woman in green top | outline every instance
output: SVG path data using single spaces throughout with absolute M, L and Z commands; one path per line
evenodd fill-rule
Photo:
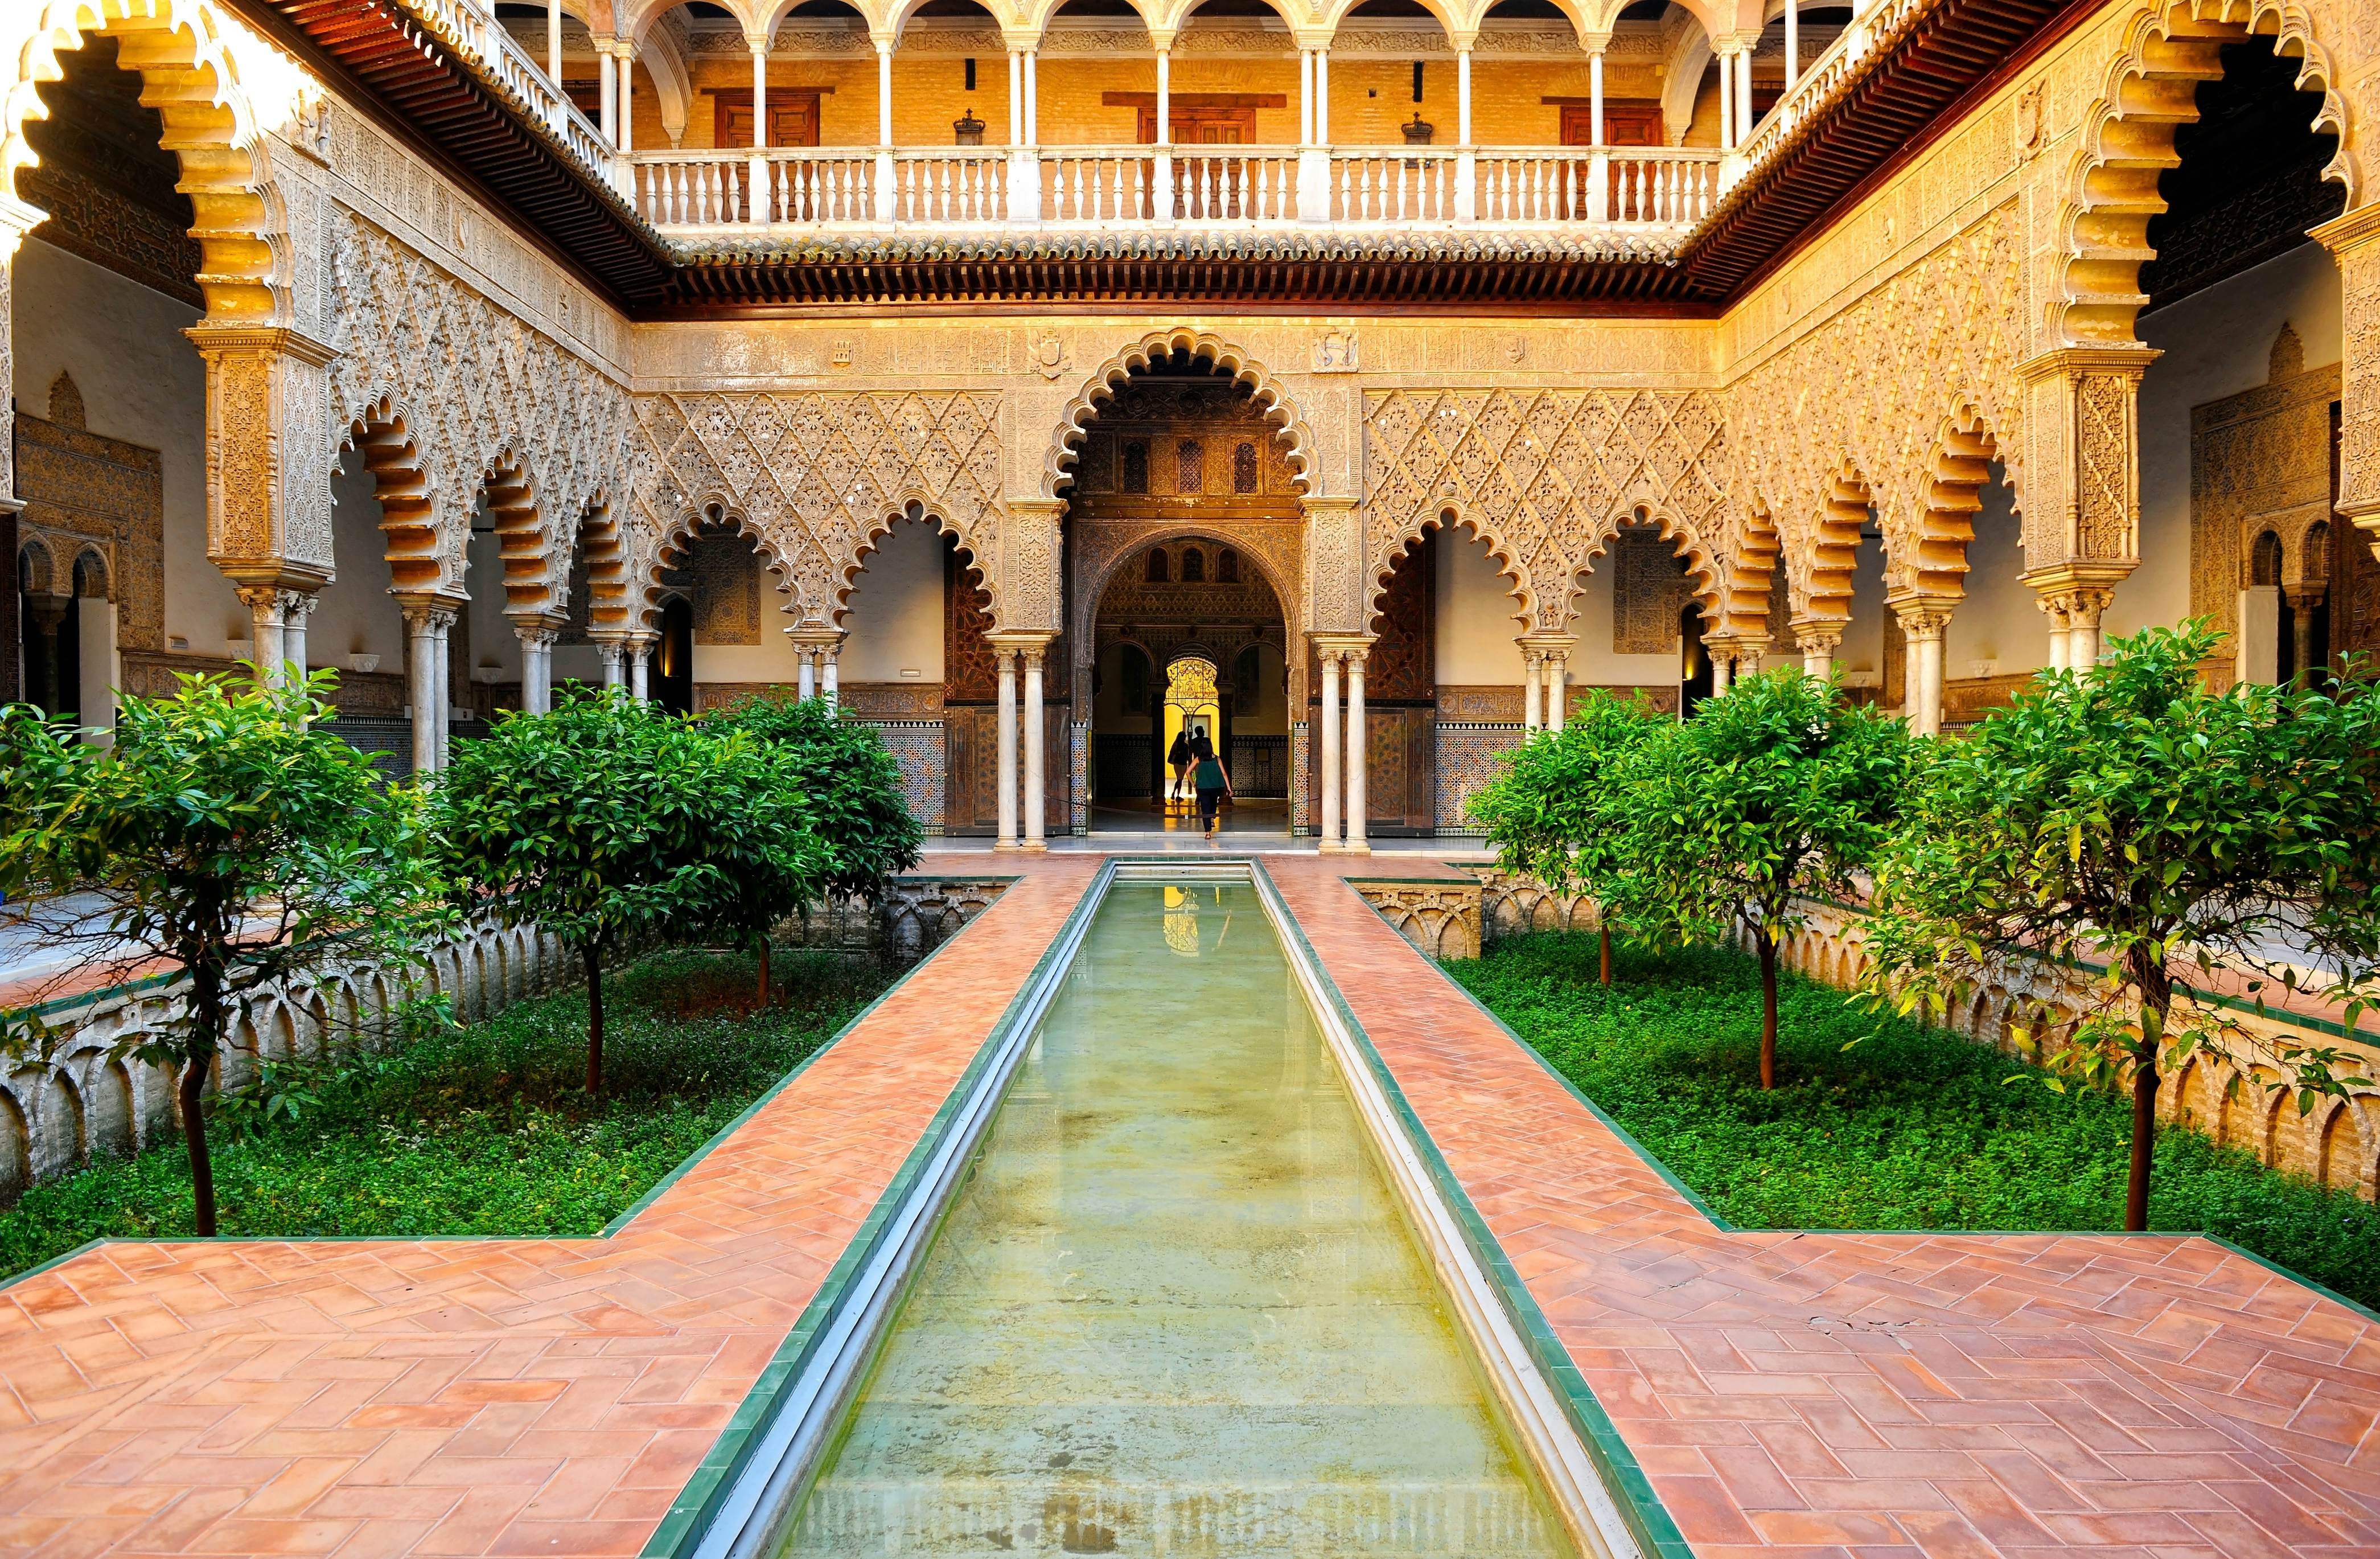
M 1232 794 L 1228 775 L 1210 741 L 1202 734 L 1194 741 L 1195 779 L 1199 812 L 1207 838 L 1212 838 L 1217 829 L 1217 813 L 1221 798 Z

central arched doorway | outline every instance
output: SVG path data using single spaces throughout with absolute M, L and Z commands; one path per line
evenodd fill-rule
M 1176 830 L 1196 826 L 1188 798 L 1169 798 L 1168 754 L 1176 735 L 1205 734 L 1227 764 L 1237 798 L 1221 821 L 1226 832 L 1286 834 L 1289 824 L 1290 736 L 1286 618 L 1271 582 L 1237 548 L 1212 535 L 1172 536 L 1135 549 L 1121 559 L 1101 589 L 1092 620 L 1094 658 L 1088 813 L 1093 832 Z

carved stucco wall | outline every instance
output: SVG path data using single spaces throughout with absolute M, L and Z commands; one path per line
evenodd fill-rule
M 1721 399 L 1706 392 L 1584 390 L 1384 391 L 1367 395 L 1366 420 L 1366 579 L 1377 590 L 1398 557 L 1423 531 L 1451 514 L 1481 534 L 1506 572 L 1520 574 L 1524 608 L 1537 631 L 1560 632 L 1571 618 L 1573 581 L 1633 515 L 1651 520 L 1705 574 L 1725 529 L 1729 452 Z

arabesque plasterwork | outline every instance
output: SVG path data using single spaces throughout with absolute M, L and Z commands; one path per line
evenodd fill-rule
M 568 559 L 580 519 L 592 505 L 625 489 L 629 446 L 628 397 L 616 384 L 376 226 L 335 207 L 328 213 L 336 358 L 330 371 L 336 440 L 366 419 L 396 417 L 418 450 L 434 507 L 439 570 L 448 588 L 461 591 L 471 518 L 483 479 L 499 463 L 522 468 L 546 536 L 548 610 L 562 610 Z
M 631 503 L 638 532 L 665 534 L 707 503 L 720 503 L 756 529 L 787 572 L 797 623 L 832 623 L 867 552 L 892 522 L 911 511 L 952 528 L 973 556 L 990 565 L 1000 559 L 1002 518 L 1000 391 L 999 390 L 665 394 L 637 397 L 638 469 Z
M 1491 554 L 1523 577 L 1523 608 L 1539 631 L 1562 632 L 1571 615 L 1575 579 L 1606 548 L 1621 525 L 1638 515 L 1657 524 L 1706 573 L 1725 535 L 1730 457 L 1722 401 L 1707 392 L 1552 390 L 1375 391 L 1366 396 L 1365 464 L 1368 512 L 1364 538 L 1366 577 L 1377 591 L 1399 555 L 1427 530 L 1452 516 L 1488 539 Z

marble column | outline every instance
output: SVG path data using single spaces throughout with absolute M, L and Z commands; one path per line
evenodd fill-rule
M 1317 782 L 1319 786 L 1320 850 L 1328 854 L 1341 850 L 1340 822 L 1341 743 L 1340 705 L 1340 654 L 1333 649 L 1318 650 L 1321 679 L 1320 750 Z
M 823 662 L 822 695 L 831 709 L 839 708 L 839 691 L 838 672 L 840 639 L 823 647 L 821 652 Z
M 996 849 L 1019 849 L 1018 834 L 1018 741 L 1017 733 L 1018 698 L 1016 652 L 1008 645 L 992 646 L 998 670 L 997 744 L 998 831 Z
M 640 702 L 649 701 L 650 654 L 655 641 L 652 637 L 640 636 L 630 640 L 625 652 L 629 671 L 629 685 L 632 698 Z
M 1367 798 L 1366 788 L 1367 745 L 1366 718 L 1365 673 L 1368 651 L 1356 648 L 1346 652 L 1347 735 L 1345 740 L 1345 835 L 1343 849 L 1352 854 L 1371 853 L 1366 835 Z
M 1946 604 L 1933 599 L 1921 598 L 1892 604 L 1905 640 L 1904 695 L 1903 713 L 1912 734 L 1930 736 L 1940 734 L 1944 685 L 1944 635 L 1950 614 Z
M 298 682 L 303 682 L 309 671 L 308 619 L 320 603 L 313 591 L 287 591 L 283 593 L 283 656 Z
M 2324 603 L 2327 591 L 2326 581 L 2310 581 L 2288 588 L 2285 600 L 2292 614 L 2294 664 L 2298 678 L 2306 678 L 2323 658 L 2323 647 L 2316 646 L 2313 637 L 2314 613 Z
M 1798 628 L 1795 633 L 1795 642 L 1801 652 L 1804 675 L 1824 681 L 1832 676 L 1835 653 L 1840 645 L 1841 634 L 1840 625 L 1828 625 Z
M 603 685 L 607 689 L 622 688 L 625 685 L 625 646 L 616 639 L 599 641 L 598 648 L 601 664 Z
M 407 681 L 412 714 L 412 764 L 417 779 L 436 773 L 443 765 L 446 700 L 443 645 L 455 615 L 452 607 L 431 602 L 412 602 L 401 605 L 408 639 Z
M 1024 838 L 1023 848 L 1031 851 L 1045 850 L 1046 757 L 1047 748 L 1044 723 L 1044 648 L 1037 645 L 1025 648 L 1024 702 Z
M 796 692 L 798 700 L 808 701 L 816 695 L 814 666 L 815 651 L 809 644 L 797 641 L 794 647 L 797 661 Z
M 276 685 L 281 679 L 281 667 L 284 656 L 284 613 L 283 591 L 276 586 L 240 586 L 236 594 L 250 611 L 252 629 L 250 657 L 256 679 L 260 685 Z
M 1524 664 L 1523 696 L 1523 722 L 1524 733 L 1535 733 L 1542 726 L 1540 692 L 1543 671 L 1542 656 L 1538 651 L 1524 645 L 1523 649 Z
M 1567 649 L 1547 651 L 1543 681 L 1543 692 L 1546 701 L 1546 729 L 1559 734 L 1565 728 L 1567 699 Z
M 517 624 L 515 630 L 522 648 L 523 672 L 520 707 L 523 713 L 532 715 L 547 713 L 552 711 L 552 651 L 560 635 L 557 629 L 542 623 Z
M 1733 655 L 1731 649 L 1714 645 L 1706 640 L 1705 650 L 1710 660 L 1712 670 L 1712 691 L 1714 696 L 1725 693 L 1732 683 Z

